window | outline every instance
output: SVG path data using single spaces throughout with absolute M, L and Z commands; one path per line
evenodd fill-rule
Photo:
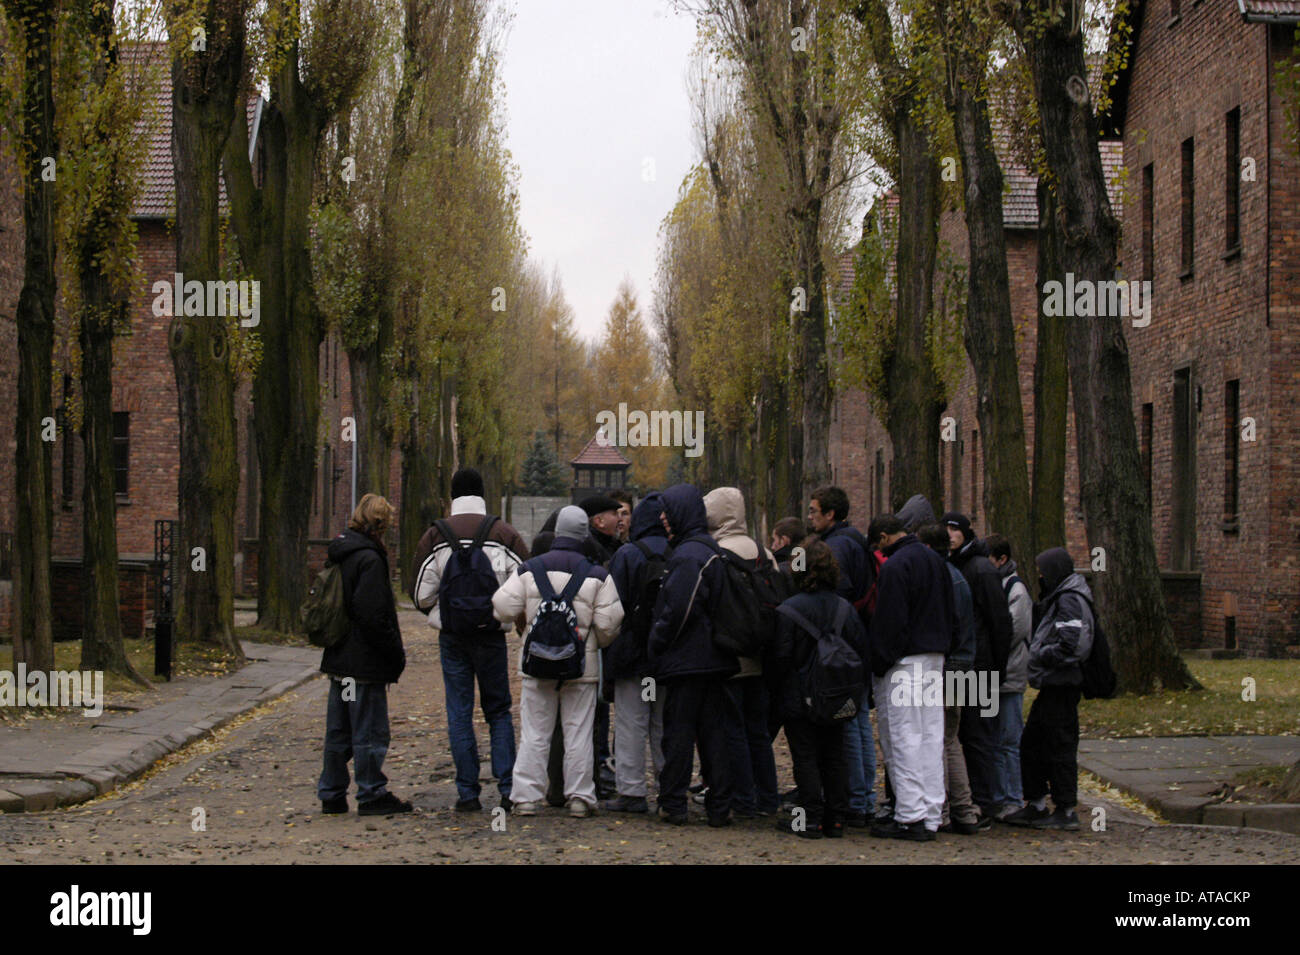
M 1187 277 L 1192 274 L 1194 262 L 1194 231 L 1195 227 L 1194 196 L 1194 140 L 1190 137 L 1182 143 L 1181 176 L 1181 230 L 1182 248 L 1181 259 L 1182 277 Z
M 1154 169 L 1153 164 L 1147 164 L 1142 171 L 1142 194 L 1141 199 L 1142 233 L 1141 237 L 1142 247 L 1142 277 L 1144 281 L 1150 282 L 1154 280 Z
M 592 487 L 592 471 L 588 468 L 577 468 L 577 483 L 579 487 L 586 488 Z
M 1140 449 L 1142 474 L 1147 504 L 1150 509 L 1152 502 L 1152 454 L 1153 432 L 1153 403 L 1144 403 L 1141 408 L 1140 429 Z
M 1230 110 L 1226 115 L 1225 128 L 1225 252 L 1231 252 L 1239 248 L 1240 244 L 1240 107 Z
M 129 498 L 129 446 L 130 412 L 113 412 L 113 435 L 112 439 L 115 494 L 120 499 Z
M 1235 379 L 1225 382 L 1224 411 L 1225 415 L 1224 428 L 1225 470 L 1224 495 L 1224 514 L 1225 530 L 1235 530 L 1238 519 L 1239 491 L 1239 444 L 1237 427 L 1240 411 L 1240 381 Z
M 1195 413 L 1192 376 L 1190 366 L 1175 370 L 1173 391 L 1171 488 L 1172 494 L 1171 562 L 1174 570 L 1192 570 L 1195 547 L 1196 498 L 1195 449 Z

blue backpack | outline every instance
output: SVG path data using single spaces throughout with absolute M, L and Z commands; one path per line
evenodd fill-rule
M 524 674 L 539 679 L 553 679 L 562 682 L 583 677 L 585 669 L 585 641 L 579 631 L 576 612 L 573 605 L 574 598 L 585 581 L 592 564 L 584 559 L 572 574 L 563 591 L 557 595 L 550 583 L 546 567 L 539 557 L 523 565 L 531 571 L 542 600 L 532 621 L 523 647 L 522 668 Z
M 485 516 L 473 539 L 468 543 L 460 539 L 444 519 L 434 522 L 443 540 L 451 550 L 439 582 L 439 613 L 443 631 L 460 636 L 474 636 L 496 634 L 502 629 L 493 612 L 492 597 L 500 585 L 489 557 L 482 548 L 497 516 Z

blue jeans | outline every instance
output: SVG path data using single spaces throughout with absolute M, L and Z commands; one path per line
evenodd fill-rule
M 768 695 L 763 679 L 756 676 L 728 680 L 724 683 L 727 705 L 726 737 L 731 775 L 733 808 L 745 812 L 776 813 L 779 809 L 775 760 L 768 725 Z
M 474 687 L 477 678 L 483 714 L 490 730 L 491 766 L 501 796 L 510 796 L 516 751 L 512 718 L 506 643 L 504 633 L 489 637 L 462 637 L 442 632 L 438 638 L 445 690 L 449 738 L 456 774 L 458 800 L 476 799 L 480 795 L 478 747 L 473 725 Z
M 844 732 L 844 754 L 848 787 L 848 805 L 850 813 L 873 815 L 876 807 L 875 779 L 876 773 L 876 754 L 869 710 L 864 706 L 855 718 L 846 722 Z
M 1003 693 L 1000 698 L 998 719 L 998 735 L 996 753 L 997 771 L 995 781 L 994 802 L 999 805 L 1013 804 L 1019 807 L 1023 802 L 1020 755 L 1020 740 L 1023 730 L 1023 693 Z
M 345 685 L 342 680 L 331 677 L 327 708 L 326 733 L 323 756 L 323 768 L 318 784 L 318 796 L 323 802 L 345 797 L 350 783 L 348 761 L 353 760 L 357 786 L 357 803 L 368 803 L 386 794 L 387 778 L 381 769 L 390 741 L 386 683 L 358 683 Z M 345 688 L 349 699 L 344 700 Z

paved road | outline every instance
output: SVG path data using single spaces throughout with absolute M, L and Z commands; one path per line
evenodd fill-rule
M 812 842 L 775 832 L 767 820 L 712 831 L 698 818 L 681 830 L 647 818 L 606 815 L 575 821 L 559 812 L 527 820 L 508 818 L 505 831 L 493 830 L 494 795 L 482 814 L 466 815 L 450 811 L 455 795 L 447 746 L 437 642 L 418 614 L 402 613 L 409 655 L 408 672 L 390 694 L 394 741 L 386 768 L 394 791 L 416 802 L 417 812 L 400 818 L 321 817 L 313 786 L 319 770 L 326 686 L 317 679 L 229 725 L 214 736 L 166 759 L 142 779 L 87 804 L 43 813 L 0 815 L 1 858 L 23 863 L 526 862 L 799 862 L 1226 863 L 1300 863 L 1300 838 L 1282 833 L 1148 824 L 1110 803 L 1105 832 L 1043 833 L 1001 828 L 977 837 L 946 836 L 927 844 L 884 842 L 856 832 L 844 840 Z M 788 755 L 779 747 L 784 786 L 789 784 Z M 480 749 L 486 753 L 487 729 L 479 722 Z M 207 828 L 194 831 L 200 815 Z

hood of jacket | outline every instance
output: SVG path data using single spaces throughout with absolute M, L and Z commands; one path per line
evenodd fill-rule
M 958 563 L 963 563 L 972 557 L 988 557 L 989 553 L 988 547 L 983 540 L 974 537 L 966 542 L 964 546 L 957 551 L 949 554 L 951 561 Z
M 703 499 L 706 511 L 708 530 L 715 539 L 720 541 L 725 538 L 739 535 L 747 537 L 743 496 L 739 489 L 732 487 L 722 487 L 710 491 Z
M 903 523 L 905 531 L 912 532 L 922 525 L 935 522 L 936 518 L 932 505 L 924 495 L 918 494 L 911 497 L 895 516 Z
M 667 536 L 660 519 L 660 514 L 664 509 L 662 495 L 658 492 L 652 492 L 644 497 L 633 510 L 629 533 L 629 540 L 638 540 L 643 538 Z
M 1016 562 L 1012 559 L 1008 558 L 1008 560 L 998 569 L 1001 576 L 1004 580 L 1018 573 L 1018 567 Z
M 369 549 L 385 555 L 384 549 L 374 539 L 360 532 L 350 529 L 346 529 L 331 541 L 327 550 L 327 556 L 332 563 L 339 564 L 348 556 L 358 551 Z
M 1036 563 L 1044 583 L 1042 599 L 1052 596 L 1071 576 L 1078 577 L 1074 572 L 1073 560 L 1064 548 L 1056 547 L 1045 551 L 1038 555 Z M 1082 584 L 1086 590 L 1086 583 Z M 1082 583 L 1082 577 L 1078 580 Z
M 674 539 L 680 540 L 691 536 L 707 534 L 707 515 L 702 495 L 696 486 L 683 483 L 668 488 L 662 494 L 663 511 L 667 515 Z

